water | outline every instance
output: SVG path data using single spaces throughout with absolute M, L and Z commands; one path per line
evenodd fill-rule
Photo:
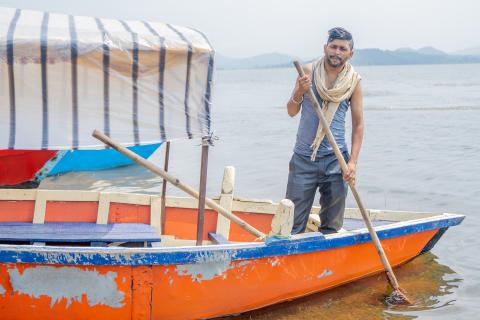
M 430 254 L 421 257 L 395 270 L 401 285 L 416 302 L 413 307 L 391 308 L 383 303 L 381 294 L 385 292 L 386 282 L 383 276 L 372 277 L 325 292 L 242 315 L 238 319 L 415 319 L 474 319 L 480 311 L 480 268 L 478 259 L 480 243 L 480 214 L 476 212 L 480 205 L 480 64 L 467 65 L 395 66 L 370 66 L 357 68 L 363 77 L 365 115 L 365 136 L 358 166 L 358 188 L 367 207 L 379 209 L 465 213 L 467 217 L 461 226 L 449 229 Z M 224 165 L 233 165 L 236 169 L 235 195 L 245 197 L 280 200 L 284 197 L 288 164 L 294 144 L 299 117 L 291 118 L 286 113 L 285 104 L 290 95 L 296 74 L 293 69 L 218 71 L 216 75 L 213 115 L 214 132 L 220 138 L 210 150 L 207 194 L 211 196 L 219 194 Z M 139 167 L 128 167 L 96 173 L 74 173 L 48 179 L 41 184 L 41 188 L 51 189 L 60 188 L 160 193 L 162 180 Z M 199 178 L 200 146 L 198 141 L 179 141 L 172 143 L 170 170 L 182 180 L 197 187 Z M 163 162 L 163 148 L 150 158 L 160 166 Z M 169 188 L 168 194 L 181 195 L 180 191 Z M 352 208 L 356 204 L 350 196 L 346 203 Z

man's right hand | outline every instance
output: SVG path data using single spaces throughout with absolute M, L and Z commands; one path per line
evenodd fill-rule
M 303 99 L 304 94 L 310 89 L 311 85 L 311 78 L 309 74 L 311 71 L 309 68 L 304 66 L 305 76 L 301 77 L 297 77 L 297 80 L 292 95 L 287 104 L 287 111 L 290 116 L 294 117 L 300 110 Z
M 295 93 L 295 96 L 299 95 L 298 96 L 300 99 L 311 87 L 312 83 L 309 75 L 306 74 L 302 77 L 298 77 L 297 80 L 297 86 L 296 84 L 297 89 Z

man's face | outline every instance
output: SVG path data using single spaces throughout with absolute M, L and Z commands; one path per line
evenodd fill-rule
M 331 67 L 335 68 L 342 67 L 353 55 L 353 51 L 350 47 L 350 42 L 347 40 L 342 40 L 336 39 L 324 45 L 324 50 L 326 61 Z

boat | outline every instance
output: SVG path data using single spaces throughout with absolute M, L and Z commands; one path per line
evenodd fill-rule
M 321 291 L 381 272 L 383 268 L 368 231 L 363 227 L 358 209 L 346 209 L 345 232 L 327 235 L 318 232 L 318 208 L 313 208 L 306 233 L 291 236 L 294 207 L 289 199 L 276 202 L 234 197 L 235 169 L 226 166 L 219 198 L 213 200 L 206 197 L 206 177 L 209 146 L 213 139 L 210 117 L 214 51 L 205 35 L 195 29 L 148 21 L 128 21 L 55 14 L 7 8 L 0 10 L 0 35 L 6 35 L 0 50 L 8 60 L 1 65 L 9 83 L 8 94 L 1 95 L 0 124 L 0 147 L 21 152 L 25 150 L 54 151 L 108 149 L 91 135 L 98 128 L 108 137 L 127 147 L 166 142 L 163 189 L 159 195 L 80 190 L 0 189 L 0 311 L 4 319 L 197 319 L 233 315 Z M 398 266 L 431 249 L 448 228 L 460 224 L 464 216 L 451 213 L 426 213 L 368 210 L 376 231 L 391 264 Z M 167 174 L 169 143 L 178 139 L 201 139 L 201 172 L 198 192 Z M 165 194 L 166 181 L 196 197 L 172 197 Z M 36 75 L 29 84 L 16 84 L 16 71 Z M 85 83 L 85 73 L 97 73 Z M 135 162 L 143 158 L 130 152 Z M 33 90 L 27 95 L 21 94 L 22 90 Z
M 57 153 L 55 150 L 26 150 L 4 149 L 0 149 L 0 186 L 15 186 L 26 187 L 30 186 L 35 187 L 39 185 L 35 178 L 36 175 L 50 159 L 54 158 Z
M 29 187 L 36 188 L 42 180 L 49 176 L 54 176 L 70 172 L 91 171 L 105 170 L 133 164 L 133 161 L 122 155 L 112 150 L 20 150 L 0 149 L 0 187 L 15 187 L 24 188 Z M 145 158 L 149 157 L 160 147 L 160 143 L 128 147 L 130 150 Z
M 283 237 L 272 237 L 260 242 L 252 235 L 211 209 L 206 210 L 202 246 L 195 246 L 198 211 L 198 200 L 190 198 L 166 196 L 163 229 L 161 222 L 161 197 L 157 195 L 108 193 L 88 191 L 20 190 L 0 190 L 0 300 L 0 308 L 5 319 L 201 319 L 237 314 L 328 289 L 384 271 L 358 209 L 347 209 L 345 215 L 344 232 L 327 236 L 317 232 L 319 208 L 313 208 L 308 228 L 311 232 Z M 450 226 L 458 225 L 465 217 L 461 215 L 448 213 L 427 213 L 369 210 L 370 216 L 389 260 L 393 266 L 398 266 L 430 250 Z M 29 227 L 33 221 L 55 226 L 64 224 L 108 222 L 107 226 L 144 224 L 158 231 L 159 244 L 151 247 L 127 247 L 115 245 L 104 247 L 81 246 L 80 241 L 68 243 L 66 239 L 51 239 L 44 244 L 29 244 L 46 240 L 44 235 L 37 236 L 32 232 L 17 237 L 16 244 L 6 243 L 4 227 L 9 225 L 19 229 Z M 235 198 L 229 193 L 220 195 L 216 202 L 232 207 L 232 213 L 267 234 L 271 231 L 274 218 L 282 205 L 271 201 Z

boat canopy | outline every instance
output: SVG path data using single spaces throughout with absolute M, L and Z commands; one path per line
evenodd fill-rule
M 156 22 L 119 20 L 58 14 L 9 8 L 0 8 L 0 149 L 87 149 L 103 147 L 100 142 L 90 135 L 96 128 L 125 146 L 146 144 L 183 138 L 205 137 L 210 135 L 210 110 L 214 52 L 207 38 L 200 32 L 194 29 Z

